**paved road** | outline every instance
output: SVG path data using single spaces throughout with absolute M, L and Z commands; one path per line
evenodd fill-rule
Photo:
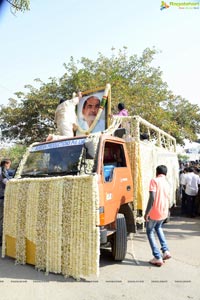
M 0 259 L 0 300 L 23 300 L 27 299 L 46 300 L 56 299 L 91 300 L 102 299 L 116 300 L 120 299 L 149 300 L 155 300 L 160 299 L 165 300 L 200 300 L 200 218 L 191 219 L 174 216 L 168 224 L 165 224 L 164 228 L 173 258 L 169 260 L 160 268 L 149 265 L 148 261 L 152 256 L 145 232 L 141 230 L 134 234 L 133 240 L 129 239 L 128 244 L 128 251 L 125 259 L 123 263 L 114 263 L 109 252 L 104 250 L 101 254 L 100 267 L 100 273 L 99 278 L 90 278 L 78 282 L 71 278 L 65 278 L 60 275 L 50 274 L 47 276 L 42 272 L 36 271 L 33 266 L 27 265 L 15 265 L 13 259 L 9 258 Z

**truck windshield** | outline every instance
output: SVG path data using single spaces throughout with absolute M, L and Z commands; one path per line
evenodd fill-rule
M 52 142 L 50 143 L 40 144 L 33 146 L 30 150 L 29 154 L 21 172 L 21 177 L 45 177 L 52 176 L 73 175 L 77 175 L 78 171 L 78 167 L 79 161 L 82 151 L 84 145 L 85 139 L 80 138 L 78 139 Z

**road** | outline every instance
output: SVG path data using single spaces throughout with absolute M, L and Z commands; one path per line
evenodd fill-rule
M 200 218 L 184 218 L 177 216 L 173 216 L 170 222 L 164 225 L 164 229 L 172 256 L 161 268 L 152 266 L 147 261 L 152 258 L 149 244 L 146 237 L 146 233 L 140 229 L 133 237 L 133 240 L 129 237 L 126 259 L 121 263 L 117 263 L 112 261 L 109 250 L 102 251 L 100 262 L 100 274 L 98 278 L 89 278 L 86 280 L 77 281 L 72 278 L 65 278 L 60 275 L 52 274 L 46 275 L 42 272 L 35 271 L 34 266 L 28 265 L 15 265 L 14 260 L 7 257 L 0 260 L 0 300 L 22 300 L 26 299 L 33 300 L 69 299 L 78 300 L 114 299 L 155 300 L 159 299 L 166 300 L 200 300 Z

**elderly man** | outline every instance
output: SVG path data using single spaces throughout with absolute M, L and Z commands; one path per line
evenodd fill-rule
M 97 97 L 93 95 L 89 97 L 85 100 L 85 101 L 82 108 L 82 116 L 79 120 L 79 124 L 80 128 L 84 130 L 88 130 L 93 123 L 96 117 L 100 107 L 100 99 Z M 93 132 L 103 131 L 105 128 L 105 122 L 104 120 L 100 118 L 92 131 Z M 79 134 L 79 131 L 77 131 L 77 134 Z

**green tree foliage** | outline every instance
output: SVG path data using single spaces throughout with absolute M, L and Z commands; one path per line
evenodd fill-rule
M 16 169 L 24 153 L 25 153 L 26 147 L 21 145 L 14 145 L 16 146 L 1 148 L 0 151 L 0 162 L 3 158 L 7 158 L 11 159 L 12 163 L 11 167 L 12 169 Z
M 11 8 L 11 10 L 14 14 L 15 13 L 19 11 L 23 11 L 22 12 L 26 11 L 30 9 L 30 0 L 5 0 L 10 4 Z
M 152 66 L 153 59 L 157 52 L 155 49 L 145 49 L 140 58 L 136 55 L 128 56 L 126 47 L 116 53 L 116 49 L 112 49 L 111 57 L 106 57 L 99 52 L 97 59 L 93 60 L 83 57 L 77 61 L 71 56 L 69 63 L 64 63 L 65 72 L 61 78 L 50 78 L 48 83 L 44 83 L 39 78 L 35 80 L 38 87 L 27 85 L 28 93 L 16 93 L 17 99 L 10 99 L 8 106 L 2 106 L 0 115 L 2 131 L 5 137 L 14 138 L 24 143 L 28 144 L 34 141 L 40 141 L 45 139 L 49 132 L 55 130 L 54 125 L 54 113 L 59 99 L 63 97 L 68 99 L 72 97 L 72 93 L 79 89 L 83 91 L 105 86 L 106 83 L 110 83 L 112 90 L 112 112 L 117 113 L 117 104 L 121 102 L 125 103 L 130 115 L 138 115 L 167 132 L 176 138 L 179 143 L 182 143 L 184 138 L 195 140 L 196 134 L 200 132 L 200 108 L 179 96 L 175 96 L 168 88 L 167 83 L 162 81 L 162 73 L 160 69 Z
M 178 154 L 178 157 L 179 161 L 180 161 L 184 163 L 190 160 L 190 157 L 188 155 L 182 154 Z

